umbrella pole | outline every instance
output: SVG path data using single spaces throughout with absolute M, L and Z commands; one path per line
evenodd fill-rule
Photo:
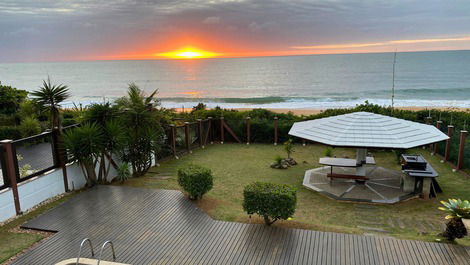
M 365 163 L 366 165 L 366 159 L 367 149 L 363 148 L 359 148 L 356 152 L 356 166 L 357 164 L 356 171 L 356 175 L 361 176 L 366 176 L 366 168 Z

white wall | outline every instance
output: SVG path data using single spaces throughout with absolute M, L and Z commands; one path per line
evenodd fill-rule
M 45 174 L 35 177 L 19 184 L 18 185 L 18 194 L 19 194 L 21 210 L 25 211 L 52 197 L 56 196 L 65 192 L 62 169 L 58 168 L 45 173 Z M 0 191 L 0 223 L 16 215 L 12 190 L 9 188 Z M 69 189 L 74 190 L 82 188 L 86 185 L 86 180 L 80 168 L 77 163 L 67 165 L 67 170 Z M 110 181 L 116 176 L 116 171 L 111 165 L 108 181 Z

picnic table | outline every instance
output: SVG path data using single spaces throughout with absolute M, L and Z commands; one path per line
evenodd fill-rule
M 333 167 L 344 167 L 357 168 L 365 165 L 362 163 L 358 164 L 356 159 L 342 158 L 338 158 L 324 157 L 319 160 L 319 164 L 330 166 L 330 172 L 326 176 L 332 179 L 335 178 L 340 178 L 360 180 L 364 181 L 370 179 L 365 176 L 354 174 L 342 174 L 333 172 Z M 368 165 L 376 165 L 374 157 L 367 156 L 365 164 Z

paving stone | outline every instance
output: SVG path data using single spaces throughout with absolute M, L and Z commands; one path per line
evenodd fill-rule
M 396 220 L 398 224 L 398 225 L 401 229 L 405 229 L 406 227 L 404 223 L 401 218 L 397 218 Z
M 417 221 L 416 220 L 416 225 L 419 231 L 423 233 L 424 232 L 428 232 L 428 229 L 424 226 L 423 222 Z
M 365 226 L 358 226 L 356 227 L 370 232 L 388 233 L 390 232 L 382 228 L 373 227 Z
M 381 222 L 375 222 L 367 220 L 360 220 L 358 221 L 364 224 L 371 225 L 377 225 L 381 226 L 384 224 Z

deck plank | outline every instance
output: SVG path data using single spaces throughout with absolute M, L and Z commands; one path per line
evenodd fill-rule
M 414 241 L 399 240 L 385 237 L 365 236 L 275 227 L 267 227 L 263 225 L 226 222 L 213 220 L 178 191 L 159 190 L 112 186 L 99 186 L 80 194 L 24 224 L 23 228 L 56 231 L 55 234 L 38 244 L 15 260 L 12 264 L 53 264 L 59 261 L 76 257 L 80 241 L 86 237 L 91 238 L 94 244 L 95 253 L 99 253 L 100 245 L 106 240 L 112 240 L 115 246 L 118 261 L 133 264 L 299 264 L 403 264 L 420 265 L 443 264 L 461 264 L 470 265 L 470 255 L 462 246 Z M 82 256 L 89 257 L 91 253 L 85 248 Z M 105 258 L 110 259 L 110 251 L 105 251 Z

